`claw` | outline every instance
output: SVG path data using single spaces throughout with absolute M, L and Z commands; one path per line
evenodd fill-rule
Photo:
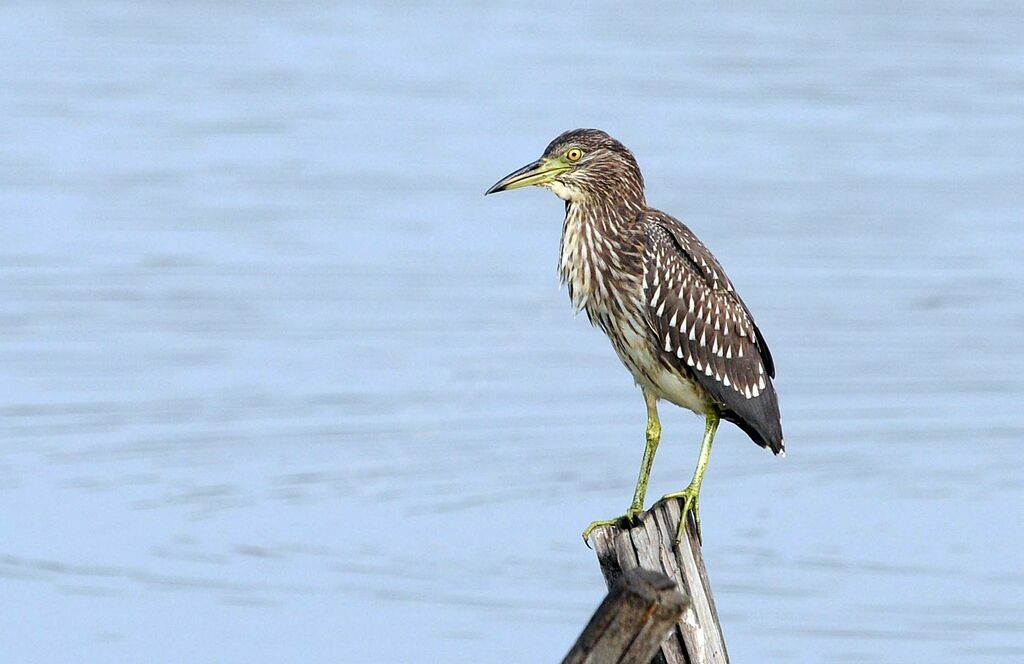
M 702 542 L 701 529 L 699 515 L 699 485 L 696 486 L 691 483 L 687 488 L 681 491 L 667 494 L 661 500 L 680 499 L 684 502 L 680 509 L 680 519 L 674 541 L 677 548 L 685 534 L 686 528 L 686 523 L 688 516 L 692 514 L 695 532 L 697 536 L 698 541 Z
M 627 513 L 614 519 L 593 521 L 588 526 L 583 532 L 582 536 L 586 545 L 590 548 L 589 541 L 589 537 L 594 530 L 600 527 L 627 524 L 628 527 L 637 523 L 642 509 L 638 509 L 630 508 Z

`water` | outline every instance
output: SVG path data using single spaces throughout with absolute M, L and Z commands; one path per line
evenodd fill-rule
M 1024 13 L 1018 3 L 689 3 L 628 12 L 617 5 L 523 2 L 441 7 L 104 2 L 7 5 L 0 12 L 0 585 L 3 661 L 558 661 L 605 592 L 595 562 L 578 537 L 587 521 L 621 513 L 630 497 L 642 449 L 643 402 L 601 335 L 571 315 L 554 273 L 562 204 L 541 190 L 482 197 L 496 178 L 536 157 L 552 136 L 576 125 L 604 127 L 634 149 L 646 174 L 650 202 L 684 219 L 717 253 L 761 324 L 776 358 L 789 457 L 773 459 L 729 425 L 719 435 L 702 500 L 706 557 L 734 661 L 1010 661 L 1024 659 L 1024 574 L 1022 570 L 1024 333 Z M 653 496 L 683 487 L 696 460 L 701 422 L 685 412 L 664 409 L 665 441 L 652 477 Z

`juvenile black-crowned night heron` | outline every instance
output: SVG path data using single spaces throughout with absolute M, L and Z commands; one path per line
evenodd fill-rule
M 646 204 L 642 174 L 632 153 L 616 139 L 597 129 L 579 129 L 565 132 L 550 143 L 541 158 L 499 180 L 486 194 L 533 185 L 547 188 L 566 202 L 560 253 L 560 274 L 576 310 L 584 309 L 592 323 L 605 331 L 618 355 L 641 388 L 647 407 L 646 445 L 633 499 L 624 517 L 591 523 L 583 533 L 585 541 L 594 528 L 623 521 L 633 522 L 643 510 L 648 478 L 661 435 L 657 404 L 662 399 L 705 416 L 706 423 L 700 455 L 692 481 L 684 490 L 664 496 L 683 500 L 676 542 L 683 534 L 688 513 L 692 515 L 699 536 L 699 493 L 720 418 L 737 424 L 757 444 L 779 454 L 785 451 L 777 398 L 772 382 L 775 370 L 769 349 L 751 314 L 717 260 L 683 223 Z

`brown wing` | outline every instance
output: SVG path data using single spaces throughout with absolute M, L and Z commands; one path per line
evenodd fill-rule
M 644 285 L 649 322 L 659 341 L 664 362 L 699 383 L 720 407 L 724 418 L 736 423 L 757 443 L 778 453 L 784 449 L 777 398 L 772 382 L 775 368 L 769 350 L 748 309 L 736 293 L 731 282 L 716 259 L 685 225 L 664 213 L 650 211 L 645 216 L 646 244 Z

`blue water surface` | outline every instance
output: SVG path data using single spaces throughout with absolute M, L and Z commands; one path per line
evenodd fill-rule
M 685 220 L 718 255 L 760 323 L 775 355 L 789 456 L 775 459 L 730 425 L 721 429 L 702 496 L 704 552 L 734 662 L 1024 661 L 1024 352 L 1024 10 L 1020 3 L 870 2 L 543 3 L 377 3 L 101 2 L 9 3 L 0 8 L 0 552 L 0 659 L 6 662 L 559 662 L 606 591 L 595 561 L 578 536 L 588 521 L 621 513 L 630 499 L 643 444 L 644 402 L 601 334 L 573 315 L 554 274 L 563 205 L 540 189 L 483 198 L 490 183 L 536 156 L 556 133 L 578 126 L 604 127 L 633 149 L 646 175 L 649 202 Z M 702 422 L 685 412 L 664 407 L 665 440 L 653 473 L 651 495 L 683 488 L 696 460 Z

